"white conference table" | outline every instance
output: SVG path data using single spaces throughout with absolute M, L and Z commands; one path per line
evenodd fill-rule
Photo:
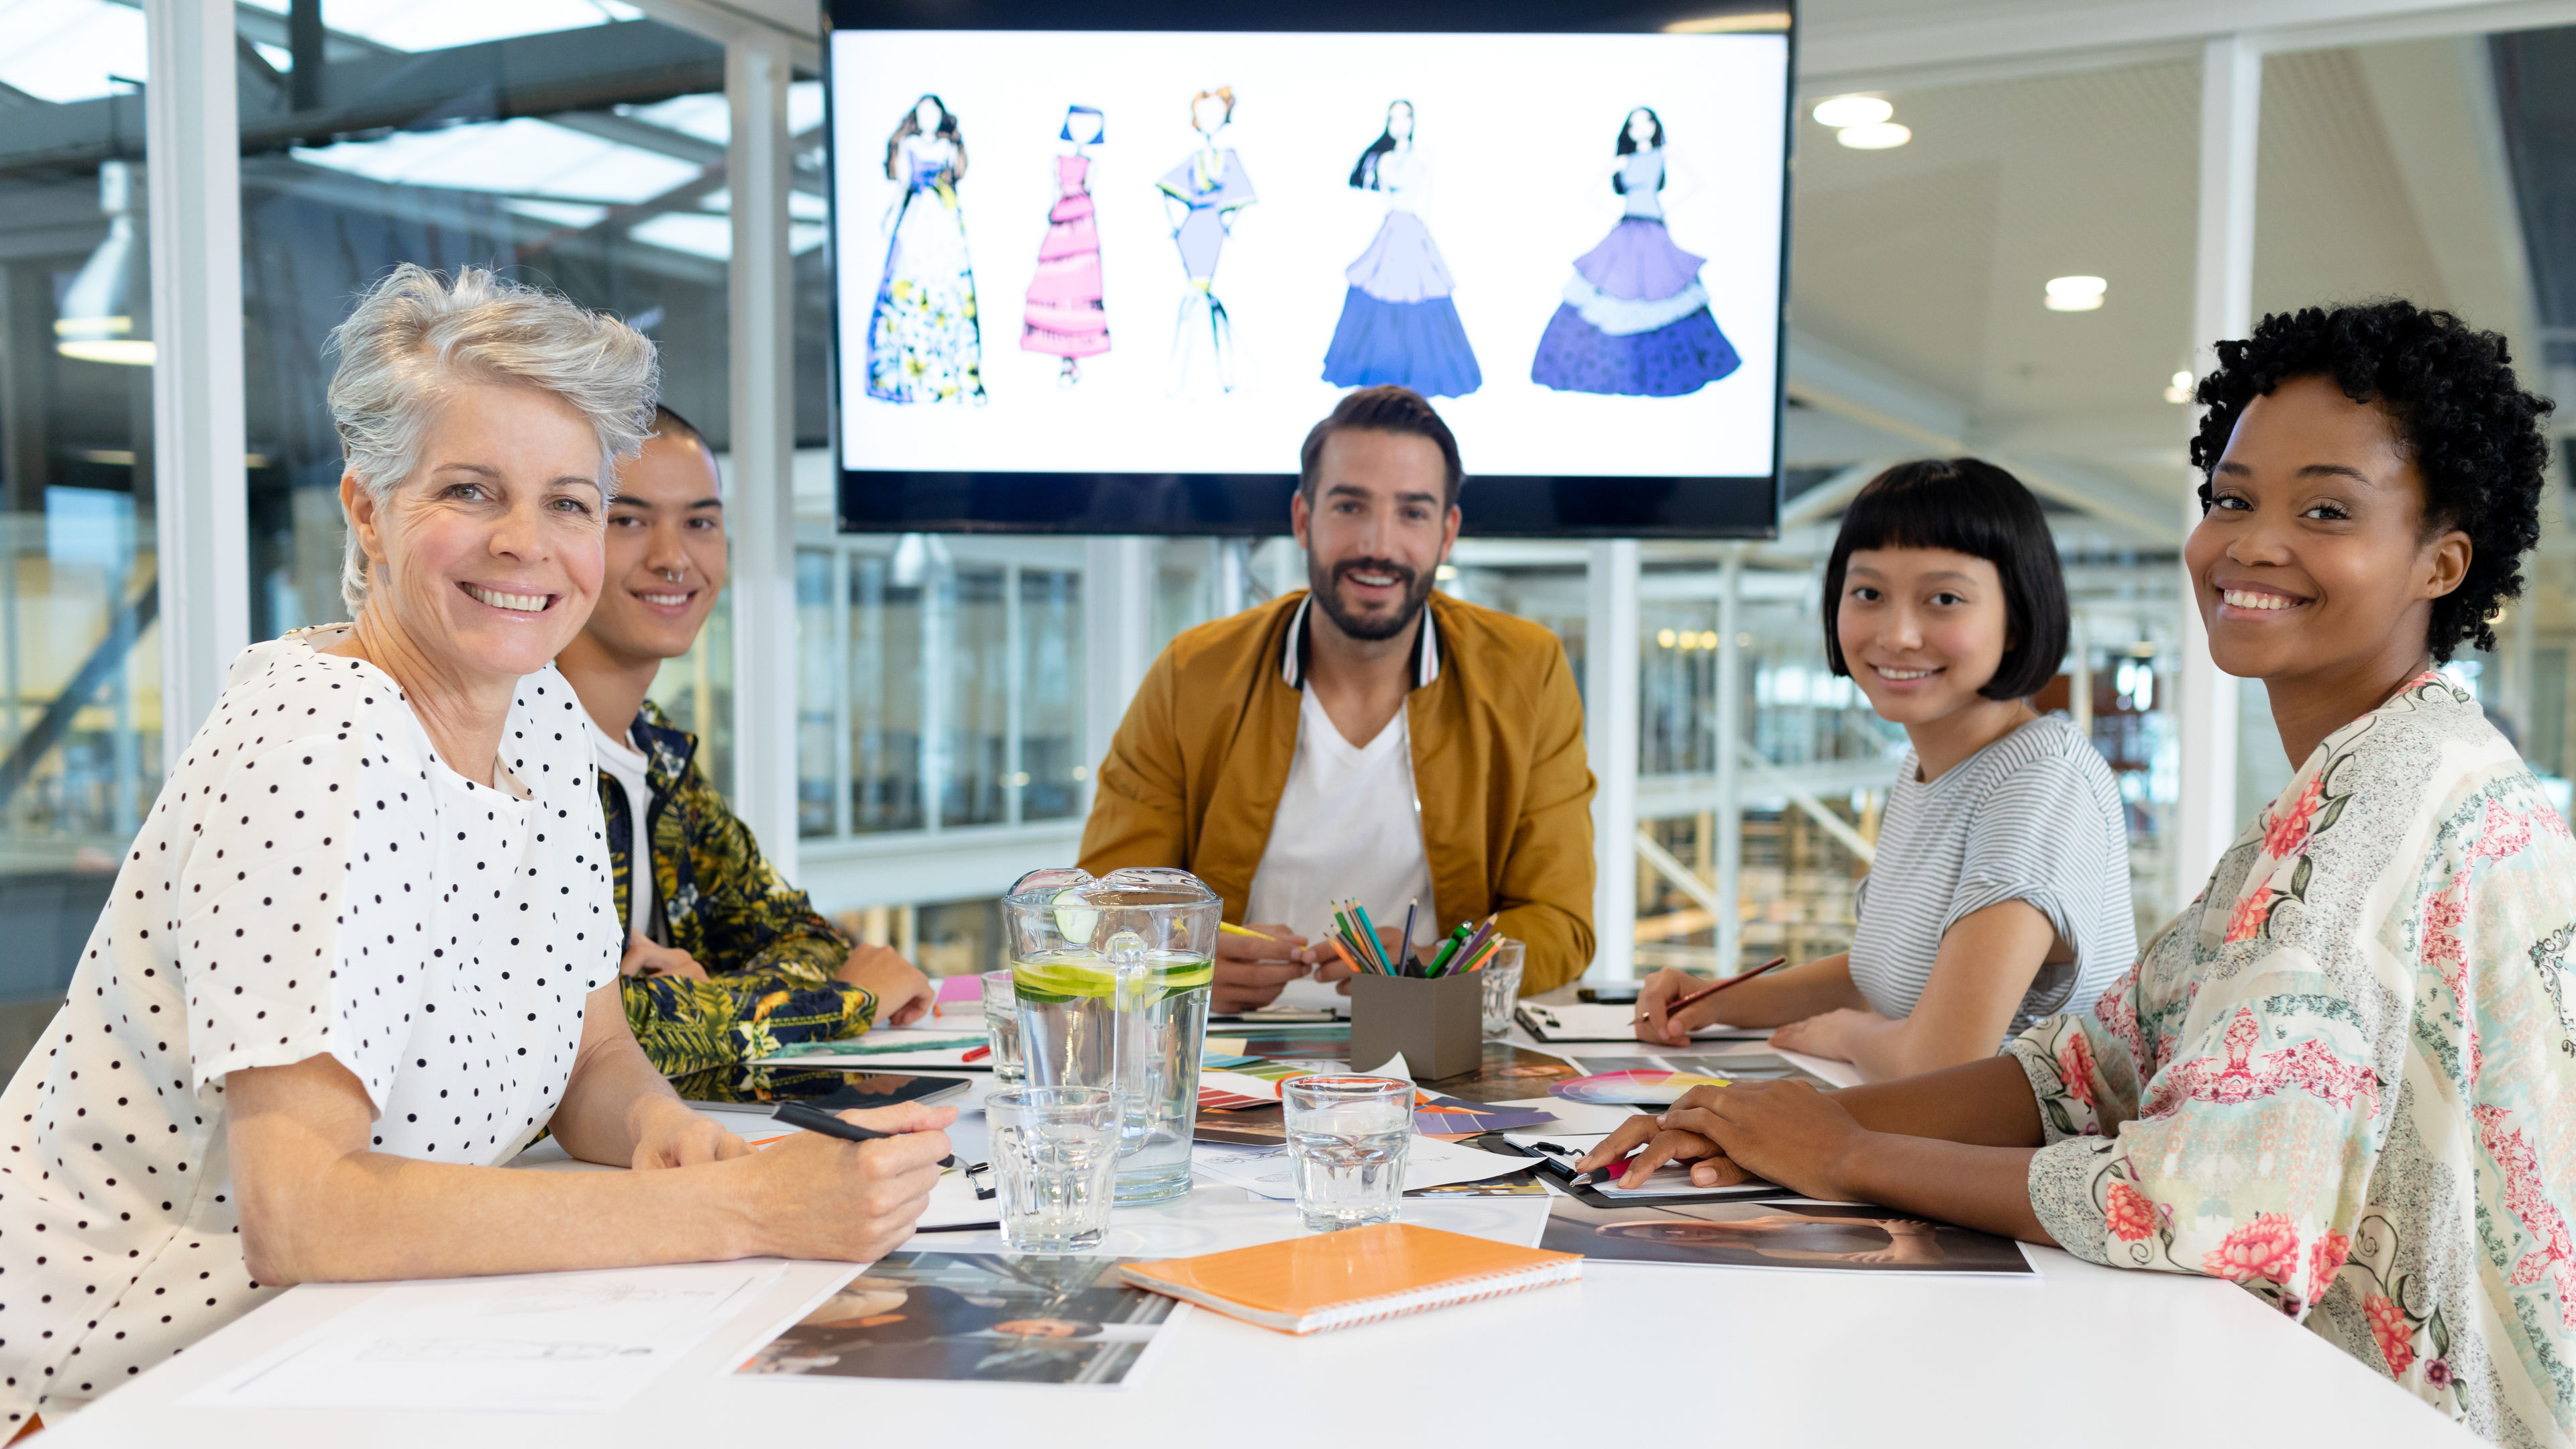
M 2156 1446 L 2214 1440 L 2422 1446 L 2483 1442 L 2230 1283 L 2100 1268 L 2053 1249 L 2033 1249 L 2034 1278 L 1939 1277 L 1587 1262 L 1582 1282 L 1299 1339 L 1198 1310 L 1173 1325 L 1142 1383 L 1121 1389 L 734 1376 L 726 1371 L 854 1268 L 802 1262 L 619 1411 L 598 1414 L 232 1409 L 180 1405 L 187 1393 L 309 1331 L 379 1290 L 377 1285 L 307 1285 L 291 1290 L 41 1436 L 46 1449 L 148 1444 L 204 1449 L 334 1449 L 351 1445 L 489 1449 L 777 1444 L 1120 1446 L 1213 1440 L 1232 1445 L 1431 1445 L 1498 1431 L 1528 1443 L 1707 1437 L 1738 1445 Z M 1150 1213 L 1105 1247 L 1156 1247 L 1209 1225 L 1237 1237 L 1253 1219 L 1295 1234 L 1294 1208 L 1203 1183 L 1181 1207 Z M 1410 1219 L 1473 1230 L 1535 1209 L 1529 1199 L 1409 1200 Z M 930 1251 L 993 1251 L 990 1234 L 922 1234 L 907 1246 Z M 1579 1113 L 1619 1114 L 1550 1101 L 1570 1130 L 1602 1130 Z M 1654 1049 L 1606 1045 L 1557 1049 L 1610 1056 Z M 980 1145 L 980 1121 L 961 1122 L 961 1151 Z M 1828 1077 L 1840 1068 L 1798 1058 Z

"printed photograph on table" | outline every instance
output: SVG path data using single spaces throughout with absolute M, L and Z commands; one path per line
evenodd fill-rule
M 1775 1202 L 1677 1204 L 1603 1208 L 1560 1197 L 1554 1201 L 1540 1246 L 1602 1260 L 1844 1271 L 1973 1274 L 2028 1274 L 2033 1271 L 2016 1242 L 1994 1235 L 1890 1212 L 1877 1207 Z
M 1003 7 L 991 30 L 916 30 L 885 0 L 835 0 L 829 60 L 844 520 L 892 524 L 865 489 L 905 490 L 944 478 L 988 503 L 1020 473 L 1070 481 L 1060 496 L 1183 476 L 1229 487 L 1287 474 L 1306 430 L 1350 388 L 1397 383 L 1437 399 L 1479 477 L 1744 485 L 1766 530 L 1774 503 L 1788 41 L 1784 34 L 1101 31 L 1000 28 L 1028 8 Z M 977 298 L 1010 298 L 1003 330 L 980 328 Z
M 1134 1382 L 1160 1332 L 1182 1306 L 1170 1299 L 1121 1284 L 1118 1258 L 902 1252 L 876 1262 L 739 1366 L 737 1374 L 1119 1387 Z

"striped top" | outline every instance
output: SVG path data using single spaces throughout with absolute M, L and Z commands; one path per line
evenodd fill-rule
M 1909 1016 L 1924 990 L 1942 938 L 1955 921 L 1993 904 L 2020 899 L 2043 913 L 2075 952 L 2074 962 L 2042 967 L 2012 1019 L 2011 1033 L 2056 1013 L 2085 1011 L 2136 958 L 2124 806 L 2108 766 L 2070 719 L 2052 714 L 2024 725 L 1931 781 L 1921 781 L 1914 751 L 1903 754 L 1876 845 L 1874 865 L 1855 891 L 1857 924 L 1849 955 L 1850 977 L 1875 1011 L 1893 1020 Z

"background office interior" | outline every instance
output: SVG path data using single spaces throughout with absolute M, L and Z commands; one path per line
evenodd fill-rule
M 1096 763 L 1144 666 L 1175 632 L 1303 584 L 1302 560 L 1286 540 L 836 534 L 827 429 L 829 291 L 816 33 L 791 0 L 285 0 L 0 0 L 0 960 L 0 1067 L 13 1066 L 54 1007 L 136 824 L 241 643 L 340 616 L 338 466 L 319 346 L 355 289 L 393 262 L 497 264 L 629 318 L 662 345 L 667 399 L 709 434 L 731 483 L 735 583 L 696 652 L 665 667 L 655 692 L 779 861 L 855 936 L 897 944 L 936 975 L 989 969 L 999 940 L 992 897 L 1025 869 L 1073 860 Z M 2456 309 L 2511 338 L 2528 386 L 2576 400 L 2576 3 L 2243 0 L 2212 34 L 2209 7 L 2040 0 L 1815 0 L 1802 15 L 1782 531 L 1754 544 L 1464 540 L 1443 587 L 1554 627 L 1584 684 L 1600 799 L 1602 975 L 1672 965 L 1708 971 L 1841 949 L 1902 738 L 1824 666 L 1815 596 L 1841 506 L 1888 461 L 1971 450 L 2011 466 L 2048 502 L 2076 600 L 2075 644 L 2042 703 L 2087 723 L 2127 799 L 2138 914 L 2146 926 L 2191 893 L 2233 829 L 2289 775 L 2260 693 L 2210 673 L 2180 593 L 2194 340 L 2239 333 L 2261 310 L 2389 292 Z M 2571 774 L 2576 565 L 2562 446 L 2529 595 L 2499 623 L 2500 649 L 2453 665 L 2547 776 Z M 1817 100 L 1852 92 L 1884 98 L 1891 121 L 1838 133 L 1807 114 Z M 978 216 L 975 245 L 1018 250 L 1033 219 Z

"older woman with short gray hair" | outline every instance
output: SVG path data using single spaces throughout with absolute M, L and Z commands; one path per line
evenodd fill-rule
M 630 1037 L 615 984 L 623 935 L 612 909 L 592 751 L 576 698 L 549 661 L 579 630 L 602 585 L 603 515 L 617 460 L 634 452 L 652 416 L 654 348 L 626 324 L 470 268 L 449 279 L 406 265 L 372 288 L 332 339 L 341 359 L 329 399 L 345 445 L 351 623 L 310 629 L 246 649 L 139 832 L 53 1026 L 0 1102 L 0 1410 L 10 1428 L 78 1407 L 295 1282 L 537 1271 L 758 1255 L 874 1259 L 907 1236 L 938 1173 L 950 1110 L 898 1106 L 858 1117 L 896 1137 L 857 1145 L 806 1134 L 759 1155 L 678 1101 Z M 566 1175 L 500 1169 L 543 1129 L 578 1159 L 653 1171 Z

